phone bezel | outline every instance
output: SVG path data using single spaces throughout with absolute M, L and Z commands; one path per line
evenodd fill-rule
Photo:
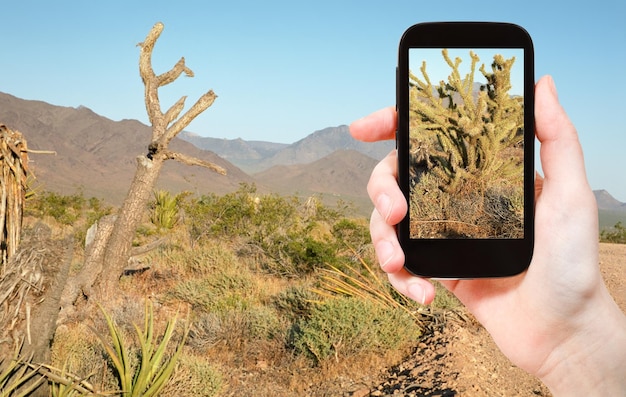
M 397 94 L 398 128 L 396 136 L 398 155 L 398 182 L 409 204 L 409 115 L 409 98 L 408 77 L 410 48 L 522 48 L 524 52 L 524 238 L 517 239 L 411 239 L 409 231 L 409 211 L 404 219 L 397 226 L 398 237 L 405 254 L 405 267 L 409 272 L 423 277 L 460 279 L 511 276 L 523 272 L 529 265 L 532 257 L 534 241 L 534 53 L 532 41 L 527 31 L 517 25 L 507 23 L 485 22 L 431 22 L 414 25 L 405 31 L 400 41 L 397 75 Z

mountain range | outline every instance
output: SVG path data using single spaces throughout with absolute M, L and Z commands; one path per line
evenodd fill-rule
M 203 168 L 186 166 L 173 161 L 166 162 L 159 179 L 157 188 L 178 192 L 187 190 L 199 194 L 210 193 L 223 194 L 238 189 L 242 183 L 255 184 L 261 192 L 277 192 L 287 194 L 311 195 L 316 194 L 369 205 L 365 189 L 371 171 L 379 159 L 388 153 L 393 146 L 392 140 L 369 145 L 354 140 L 345 125 L 317 131 L 292 144 L 207 138 L 188 132 L 180 134 L 183 139 L 175 138 L 170 145 L 170 149 L 216 163 L 227 170 L 227 176 L 219 175 Z M 56 154 L 29 153 L 29 166 L 36 178 L 36 184 L 44 189 L 64 194 L 71 194 L 80 191 L 88 197 L 94 196 L 118 206 L 125 196 L 136 169 L 135 157 L 146 152 L 151 135 L 151 128 L 135 120 L 113 121 L 97 114 L 85 106 L 75 108 L 58 106 L 35 100 L 24 100 L 0 91 L 0 123 L 23 134 L 29 149 L 51 151 Z
M 159 179 L 157 188 L 174 192 L 189 191 L 199 194 L 211 193 L 222 194 L 236 190 L 242 183 L 255 184 L 260 191 L 307 196 L 319 195 L 330 200 L 352 202 L 361 214 L 368 214 L 371 208 L 366 189 L 370 174 L 376 163 L 394 148 L 394 141 L 366 143 L 353 140 L 346 125 L 319 130 L 291 144 L 202 137 L 191 132 L 183 132 L 171 142 L 170 149 L 216 163 L 227 170 L 227 176 L 219 175 L 203 168 L 186 166 L 173 161 L 166 162 Z M 146 152 L 151 135 L 151 128 L 135 120 L 113 121 L 97 114 L 82 105 L 76 108 L 57 106 L 40 101 L 22 99 L 0 92 L 0 123 L 21 132 L 26 140 L 29 149 L 51 151 L 57 154 L 29 154 L 30 168 L 36 178 L 36 184 L 44 189 L 64 194 L 72 194 L 80 191 L 88 197 L 98 197 L 113 205 L 119 205 L 125 196 L 136 169 L 135 157 Z M 594 191 L 600 209 L 626 215 L 626 203 L 621 203 L 604 190 Z
M 241 139 L 229 140 L 203 137 L 187 132 L 182 132 L 179 137 L 203 149 L 212 151 L 249 173 L 253 174 L 277 166 L 285 166 L 312 163 L 339 150 L 353 150 L 374 159 L 379 160 L 388 154 L 395 145 L 392 141 L 369 143 L 358 141 L 352 138 L 349 132 L 348 126 L 343 125 L 336 127 L 331 127 L 316 131 L 302 139 L 292 144 L 283 144 L 258 141 L 245 141 Z

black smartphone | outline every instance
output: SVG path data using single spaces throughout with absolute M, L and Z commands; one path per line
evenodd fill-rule
M 407 29 L 400 41 L 397 74 L 397 95 L 398 129 L 396 133 L 398 157 L 398 182 L 408 202 L 408 214 L 397 227 L 399 239 L 406 256 L 405 267 L 411 273 L 424 277 L 457 279 L 512 276 L 521 273 L 529 266 L 533 251 L 534 237 L 534 54 L 531 38 L 523 28 L 513 24 L 489 22 L 438 22 L 417 24 Z

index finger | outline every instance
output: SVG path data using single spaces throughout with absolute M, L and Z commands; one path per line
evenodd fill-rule
M 354 121 L 350 126 L 350 131 L 353 137 L 356 139 L 367 142 L 395 139 L 395 134 L 397 126 L 397 115 L 395 106 L 391 106 L 377 111 L 361 119 Z

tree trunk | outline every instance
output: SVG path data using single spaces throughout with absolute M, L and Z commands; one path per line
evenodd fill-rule
M 199 98 L 193 106 L 182 115 L 186 97 L 182 97 L 164 113 L 161 110 L 158 94 L 158 88 L 173 82 L 182 74 L 192 77 L 193 73 L 185 64 L 184 58 L 180 59 L 171 70 L 159 75 L 155 74 L 151 64 L 152 51 L 155 43 L 163 29 L 163 23 L 156 23 L 144 42 L 139 44 L 141 48 L 139 67 L 141 77 L 145 87 L 145 97 L 146 107 L 152 127 L 152 138 L 148 146 L 147 154 L 138 156 L 136 173 L 126 198 L 113 224 L 113 218 L 108 219 L 102 231 L 98 230 L 92 246 L 86 253 L 85 263 L 79 274 L 68 280 L 61 303 L 62 309 L 59 321 L 63 322 L 80 317 L 80 313 L 76 313 L 75 307 L 81 293 L 87 298 L 105 304 L 110 301 L 108 295 L 113 294 L 117 291 L 118 281 L 129 261 L 134 236 L 148 203 L 164 161 L 170 159 L 176 160 L 185 164 L 205 167 L 221 174 L 227 174 L 224 169 L 212 163 L 170 151 L 168 145 L 195 117 L 211 106 L 217 96 L 211 89 Z
M 103 296 L 115 290 L 118 280 L 128 263 L 132 246 L 133 238 L 149 201 L 164 161 L 163 156 L 155 155 L 152 160 L 142 155 L 137 157 L 137 170 L 127 196 L 121 208 L 106 246 L 103 263 L 107 270 L 103 273 L 99 283 L 99 294 Z

